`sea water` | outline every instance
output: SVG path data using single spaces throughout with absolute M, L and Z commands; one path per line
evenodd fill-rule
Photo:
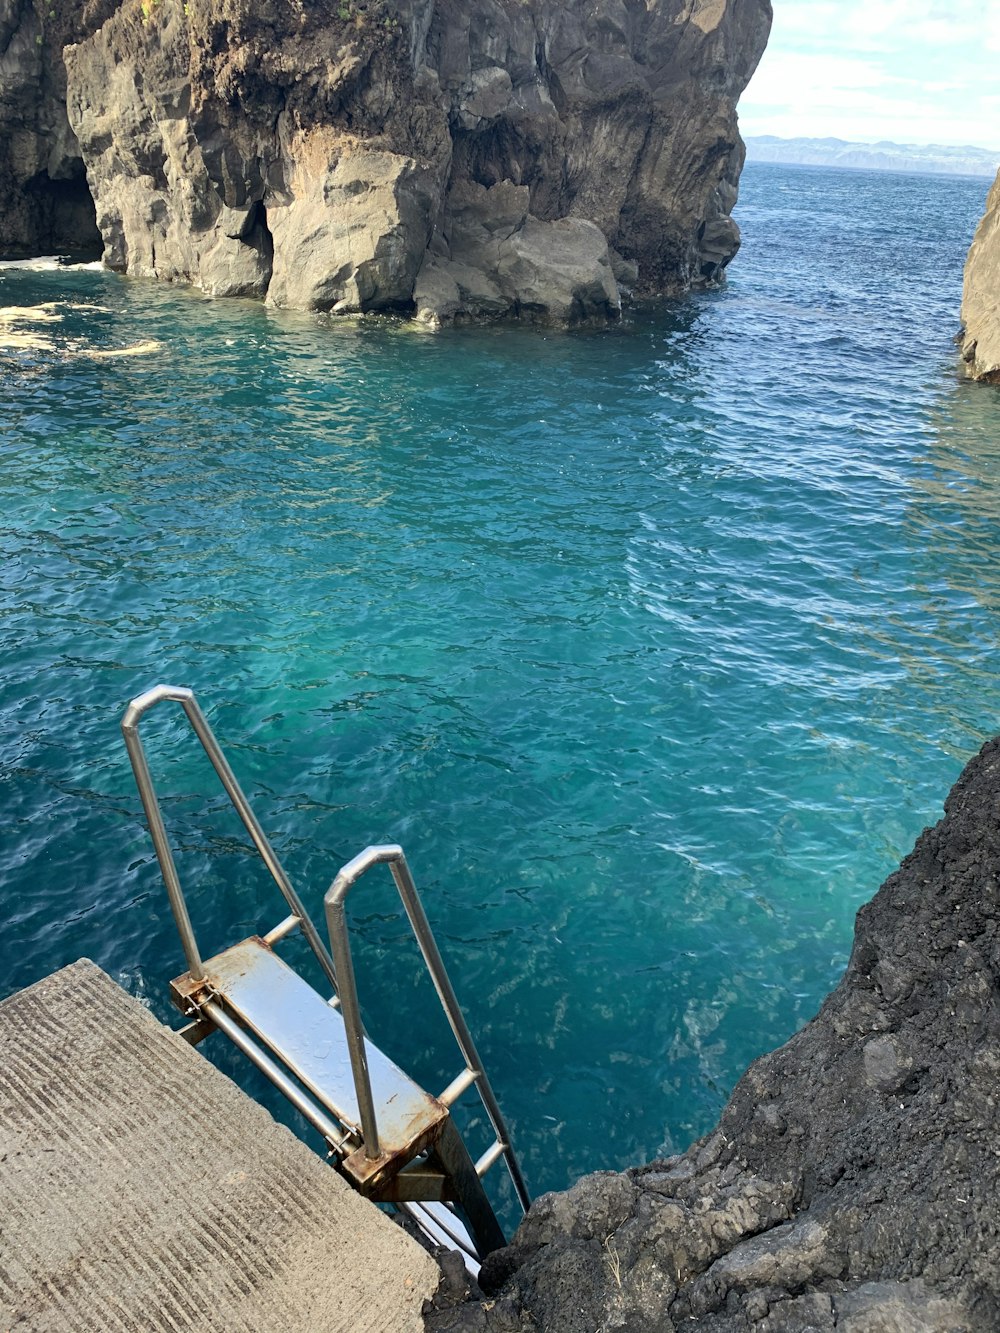
M 372 841 L 402 843 L 535 1191 L 679 1150 L 710 1127 L 746 1064 L 805 1024 L 845 969 L 855 913 L 931 821 L 962 765 L 1000 725 L 1000 393 L 960 381 L 955 347 L 962 267 L 987 182 L 757 166 L 746 169 L 738 213 L 745 241 L 724 289 L 633 309 L 617 329 L 568 334 L 512 327 L 426 333 L 400 322 L 284 313 L 94 271 L 0 271 L 0 307 L 52 304 L 27 344 L 0 352 L 0 645 L 0 988 L 6 994 L 87 955 L 167 1019 L 166 984 L 184 965 L 117 727 L 127 700 L 159 680 L 193 687 L 300 893 L 315 910 L 339 865 Z M 161 708 L 143 726 L 204 954 L 276 923 L 285 911 L 177 710 Z M 435 1092 L 461 1068 L 385 872 L 364 879 L 349 902 L 364 1011 L 371 1035 Z M 242 1078 L 235 1053 L 213 1057 Z

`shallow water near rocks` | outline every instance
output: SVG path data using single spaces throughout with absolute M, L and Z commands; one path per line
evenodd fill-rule
M 846 966 L 854 913 L 932 820 L 963 763 L 999 725 L 1000 395 L 959 381 L 955 347 L 962 265 L 987 182 L 750 166 L 737 213 L 746 241 L 724 290 L 633 311 L 618 330 L 564 335 L 508 327 L 427 335 L 385 320 L 338 323 L 85 271 L 3 269 L 0 306 L 61 302 L 44 347 L 0 350 L 0 529 L 2 994 L 85 954 L 170 1018 L 165 982 L 184 968 L 117 726 L 127 699 L 160 679 L 193 686 L 300 893 L 316 908 L 337 867 L 371 841 L 401 841 L 536 1191 L 681 1149 L 710 1127 L 745 1065 L 807 1021 Z M 144 726 L 204 952 L 274 924 L 285 914 L 180 718 L 163 709 Z M 357 969 L 370 1033 L 436 1092 L 460 1067 L 387 878 L 368 877 L 351 897 Z M 94 358 L 152 341 L 162 349 L 135 357 Z

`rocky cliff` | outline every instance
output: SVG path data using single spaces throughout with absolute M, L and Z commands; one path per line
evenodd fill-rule
M 665 294 L 716 280 L 737 249 L 739 232 L 730 218 L 743 156 L 734 107 L 762 52 L 770 24 L 770 0 L 182 0 L 134 0 L 56 22 L 40 0 L 0 0 L 0 48 L 19 70 L 23 121 L 35 115 L 33 158 L 0 162 L 19 189 L 46 153 L 53 181 L 84 165 L 108 264 L 125 272 L 195 283 L 211 294 L 264 296 L 275 305 L 342 311 L 414 310 L 430 324 L 461 316 L 518 315 L 557 321 L 615 317 L 622 287 Z M 71 40 L 64 53 L 69 129 L 60 118 L 63 72 L 55 51 L 60 36 Z M 56 20 L 68 3 L 54 0 Z M 4 237 L 14 234 L 0 213 Z
M 490 1297 L 431 1312 L 426 1326 L 435 1333 L 612 1333 L 687 1333 L 994 1333 L 1000 1326 L 1000 1144 L 996 1129 L 1000 1080 L 1000 743 L 994 740 L 970 763 L 947 799 L 944 820 L 921 836 L 914 850 L 859 915 L 847 974 L 813 1021 L 784 1047 L 756 1062 L 739 1083 L 715 1131 L 683 1155 L 631 1171 L 587 1177 L 567 1193 L 537 1200 L 509 1248 L 490 1257 L 481 1278 Z
M 1000 382 L 1000 173 L 988 194 L 985 214 L 979 223 L 965 266 L 962 308 L 962 355 L 970 377 L 991 382 Z

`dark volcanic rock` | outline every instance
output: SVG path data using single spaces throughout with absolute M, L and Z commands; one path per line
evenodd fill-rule
M 318 0 L 126 0 L 106 24 L 66 52 L 69 115 L 86 167 L 108 263 L 127 272 L 195 283 L 212 294 L 265 295 L 272 304 L 339 311 L 411 309 L 432 326 L 457 316 L 518 316 L 554 322 L 614 319 L 620 310 L 618 279 L 643 292 L 671 292 L 717 280 L 739 244 L 731 213 L 743 156 L 734 107 L 763 50 L 770 24 L 770 0 Z
M 715 1131 L 681 1156 L 622 1174 L 598 1174 L 536 1202 L 510 1247 L 489 1258 L 480 1280 L 490 1299 L 430 1314 L 426 1325 L 432 1330 L 544 1330 L 548 1333 L 670 1332 L 757 1333 L 994 1333 L 1000 1326 L 1000 1149 L 996 1126 L 1000 1081 L 1000 741 L 993 741 L 969 764 L 946 801 L 944 820 L 921 836 L 914 850 L 858 916 L 854 948 L 845 977 L 813 1021 L 782 1048 L 754 1063 L 738 1085 Z

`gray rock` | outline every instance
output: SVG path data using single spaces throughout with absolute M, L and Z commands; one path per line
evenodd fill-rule
M 1000 740 L 995 739 L 968 765 L 946 801 L 945 813 L 858 916 L 854 947 L 845 977 L 810 1024 L 778 1050 L 754 1063 L 737 1086 L 716 1130 L 679 1157 L 627 1171 L 587 1177 L 566 1193 L 536 1201 L 508 1248 L 488 1258 L 479 1280 L 488 1298 L 453 1308 L 446 1327 L 428 1315 L 428 1329 L 502 1331 L 687 1333 L 990 1333 L 1000 1327 L 1000 1163 L 995 1130 L 1000 1090 Z
M 873 1038 L 865 1044 L 863 1055 L 865 1075 L 871 1087 L 881 1092 L 892 1095 L 899 1092 L 909 1079 L 914 1065 L 913 1058 L 901 1049 L 898 1039 L 891 1035 L 882 1035 Z
M 987 197 L 985 212 L 976 231 L 965 265 L 961 313 L 962 325 L 961 344 L 963 361 L 969 377 L 992 383 L 1000 383 L 1000 172 Z
M 450 256 L 471 266 L 493 271 L 499 263 L 499 246 L 525 224 L 528 216 L 530 192 L 527 186 L 517 186 L 507 179 L 486 187 L 474 181 L 454 181 L 446 199 L 443 230 Z
M 501 317 L 510 311 L 512 303 L 489 276 L 482 270 L 463 263 L 430 255 L 425 261 L 416 281 L 414 299 L 418 321 L 436 328 L 459 317 L 486 319 Z
M 84 7 L 65 0 L 34 4 L 27 0 L 0 0 L 0 258 L 67 251 L 96 259 L 102 252 L 93 199 L 88 189 L 81 152 L 67 119 L 65 71 L 61 57 L 62 46 L 101 21 L 118 0 L 92 0 Z
M 430 220 L 441 195 L 433 171 L 414 159 L 349 143 L 321 128 L 289 146 L 290 168 L 285 175 L 286 197 L 267 211 L 275 255 L 267 301 L 276 306 L 353 312 L 405 308 L 413 298 L 414 286 L 429 240 Z
M 414 291 L 417 321 L 435 328 L 454 319 L 462 308 L 463 304 L 458 283 L 448 270 L 452 267 L 448 261 L 430 255 L 424 263 L 416 280 Z
M 544 323 L 575 323 L 616 319 L 620 316 L 621 302 L 611 268 L 606 238 L 596 225 L 581 219 L 567 218 L 549 223 L 530 217 L 500 245 L 496 272 L 500 288 L 522 316 Z
M 459 120 L 463 130 L 481 130 L 486 123 L 496 120 L 509 105 L 514 90 L 509 71 L 499 66 L 493 65 L 474 71 L 470 76 L 469 83 L 459 103 Z
M 960 1333 L 970 1327 L 963 1304 L 934 1296 L 919 1279 L 907 1282 L 888 1282 L 866 1283 L 841 1295 L 836 1303 L 838 1333 Z
M 627 259 L 614 249 L 609 249 L 609 255 L 613 275 L 620 290 L 632 291 L 638 283 L 639 273 L 638 265 L 633 261 Z

